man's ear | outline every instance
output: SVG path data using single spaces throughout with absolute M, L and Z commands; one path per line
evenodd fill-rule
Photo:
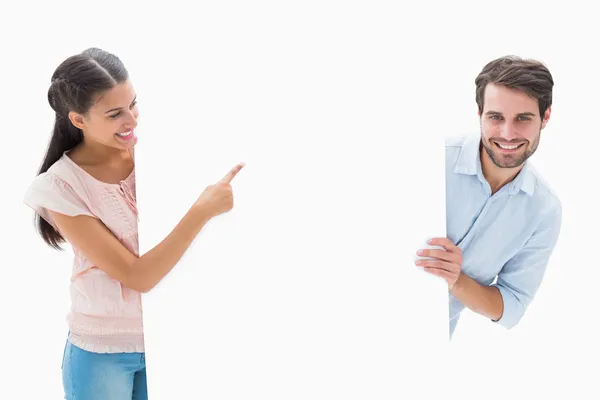
M 543 117 L 542 124 L 542 129 L 544 129 L 547 123 L 550 118 L 551 112 L 551 106 L 549 106 L 546 110 Z

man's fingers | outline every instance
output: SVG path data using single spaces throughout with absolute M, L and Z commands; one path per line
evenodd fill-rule
M 455 253 L 443 250 L 433 249 L 422 249 L 417 252 L 418 255 L 424 257 L 429 257 L 455 263 L 460 263 L 459 256 Z
M 461 253 L 461 249 L 455 245 L 452 241 L 447 238 L 432 238 L 434 239 L 430 239 L 427 243 L 431 245 L 435 245 L 440 246 L 446 249 L 446 251 L 451 252 Z
M 449 281 L 452 279 L 452 274 L 447 271 L 440 269 L 428 267 L 425 267 L 424 270 L 429 273 L 435 275 L 439 276 Z
M 452 273 L 456 272 L 457 268 L 457 265 L 452 263 L 438 260 L 419 260 L 415 262 L 416 265 L 421 266 L 425 268 L 430 268 L 442 270 Z
M 233 179 L 245 165 L 244 163 L 241 163 L 237 165 L 225 175 L 221 181 L 222 182 L 230 184 Z

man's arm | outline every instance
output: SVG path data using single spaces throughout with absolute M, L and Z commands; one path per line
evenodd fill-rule
M 453 296 L 469 309 L 476 313 L 484 316 L 492 320 L 499 320 L 503 314 L 503 299 L 499 289 L 493 286 L 488 286 L 482 285 L 473 279 L 461 272 L 456 282 L 450 291 Z
M 424 250 L 420 255 L 434 258 L 434 260 L 423 260 L 417 261 L 417 265 L 423 266 L 427 272 L 443 277 L 447 280 L 449 289 L 452 295 L 469 309 L 492 320 L 508 328 L 512 328 L 519 322 L 536 293 L 542 281 L 548 262 L 559 236 L 562 218 L 562 212 L 559 205 L 546 217 L 542 221 L 537 229 L 517 255 L 506 263 L 498 276 L 497 283 L 487 286 L 480 284 L 460 271 L 462 264 L 462 255 L 460 249 L 452 243 L 449 239 L 443 238 L 431 240 L 430 244 L 443 246 L 446 251 L 440 250 Z
M 559 206 L 543 219 L 538 228 L 519 252 L 505 264 L 498 276 L 497 282 L 489 287 L 492 290 L 498 291 L 502 299 L 503 309 L 501 315 L 490 317 L 493 321 L 509 329 L 515 326 L 520 320 L 540 287 L 550 258 L 559 236 L 562 220 L 562 210 Z

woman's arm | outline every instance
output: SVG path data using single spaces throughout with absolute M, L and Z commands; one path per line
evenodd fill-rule
M 73 217 L 50 211 L 51 217 L 65 239 L 95 266 L 120 282 L 126 287 L 141 292 L 147 292 L 153 288 L 170 272 L 183 256 L 195 238 L 210 219 L 232 209 L 233 205 L 233 195 L 230 182 L 243 166 L 239 164 L 220 181 L 216 184 L 208 187 L 167 237 L 156 246 L 141 257 L 137 257 L 126 248 L 101 221 L 93 217 L 81 215 Z

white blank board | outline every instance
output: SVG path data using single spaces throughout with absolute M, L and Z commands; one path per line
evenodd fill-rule
M 156 50 L 161 56 L 131 74 L 140 99 L 141 113 L 136 160 L 141 253 L 146 252 L 164 239 L 206 187 L 215 182 L 240 160 L 247 164 L 233 182 L 235 206 L 232 212 L 210 221 L 175 269 L 143 300 L 150 399 L 185 398 L 212 399 L 393 399 L 417 391 L 436 390 L 447 373 L 443 368 L 448 335 L 448 300 L 446 283 L 414 267 L 414 254 L 428 237 L 445 236 L 444 133 L 429 122 L 428 97 L 419 85 L 426 73 L 398 39 L 402 33 L 390 10 L 354 6 L 340 9 L 323 4 L 280 13 L 278 20 L 255 4 L 205 10 L 188 32 L 198 38 L 193 47 L 174 44 Z

